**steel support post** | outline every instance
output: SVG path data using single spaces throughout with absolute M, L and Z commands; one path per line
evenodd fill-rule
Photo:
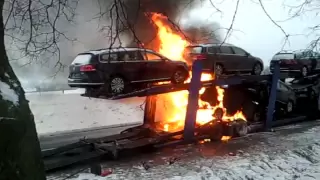
M 194 137 L 195 128 L 197 112 L 198 109 L 199 91 L 201 88 L 201 82 L 202 66 L 202 62 L 201 60 L 197 60 L 193 62 L 192 71 L 192 76 L 189 88 L 188 105 L 187 105 L 185 121 L 184 132 L 184 140 L 189 141 L 193 139 Z
M 274 70 L 272 75 L 272 79 L 269 96 L 269 100 L 267 112 L 267 116 L 265 125 L 266 131 L 268 131 L 270 130 L 272 126 L 272 122 L 274 118 L 274 112 L 276 100 L 277 92 L 277 86 L 280 74 L 280 69 L 279 62 L 276 62 L 274 65 Z

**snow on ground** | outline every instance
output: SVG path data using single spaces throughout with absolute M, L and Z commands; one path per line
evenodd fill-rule
M 146 170 L 138 164 L 147 158 L 140 158 L 134 162 L 117 162 L 115 166 L 106 164 L 105 167 L 113 170 L 112 174 L 105 177 L 101 177 L 86 173 L 79 174 L 74 180 L 102 180 L 121 179 L 125 180 L 138 179 L 148 179 L 152 180 L 156 179 L 179 180 L 204 180 L 208 179 L 217 180 L 309 180 L 316 180 L 320 179 L 320 125 L 316 127 L 307 129 L 308 130 L 294 130 L 297 134 L 289 130 L 285 130 L 273 133 L 257 134 L 231 141 L 225 145 L 219 146 L 202 145 L 204 148 L 198 148 L 198 152 L 193 150 L 190 154 L 188 150 L 180 151 L 176 154 L 184 154 L 185 158 L 178 161 L 168 166 L 168 157 L 163 156 L 161 158 L 167 162 L 160 165 L 152 165 L 153 160 L 147 161 L 152 164 L 150 169 Z M 228 154 L 234 145 L 238 145 L 235 151 L 235 157 Z M 54 178 L 50 177 L 47 179 L 59 179 L 56 177 Z M 238 146 L 242 144 L 242 149 Z M 225 153 L 219 154 L 219 151 Z
M 64 91 L 27 93 L 26 96 L 30 102 L 30 106 L 35 118 L 36 127 L 39 135 L 64 131 L 69 131 L 90 128 L 132 124 L 132 123 L 141 124 L 143 120 L 144 110 L 143 112 L 144 105 L 143 105 L 145 98 L 133 98 L 121 100 L 115 100 L 97 99 L 79 96 L 84 90 L 68 90 Z

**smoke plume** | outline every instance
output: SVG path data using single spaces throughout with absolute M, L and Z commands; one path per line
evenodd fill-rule
M 189 0 L 167 0 L 163 1 L 153 0 L 126 0 L 123 6 L 126 7 L 126 20 L 129 26 L 133 27 L 128 31 L 126 31 L 127 35 L 131 38 L 131 44 L 132 46 L 136 45 L 141 42 L 148 47 L 154 47 L 158 45 L 156 38 L 157 30 L 156 28 L 150 19 L 150 13 L 160 13 L 168 17 L 168 22 L 177 33 L 181 33 L 187 39 L 192 42 L 197 43 L 204 43 L 218 41 L 220 37 L 213 31 L 215 27 L 217 27 L 220 25 L 210 22 L 199 24 L 199 22 L 188 24 L 188 26 L 182 27 L 180 23 L 179 23 L 181 19 L 185 18 L 187 12 L 196 7 L 200 5 L 201 1 Z

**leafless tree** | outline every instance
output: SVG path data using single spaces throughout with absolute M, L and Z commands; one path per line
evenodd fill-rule
M 64 39 L 73 41 L 73 39 L 68 38 L 62 30 L 60 22 L 65 21 L 71 22 L 75 15 L 75 11 L 78 1 L 76 0 L 34 0 L 1 0 L 0 3 L 2 11 L 0 33 L 1 43 L 0 49 L 2 56 L 0 60 L 0 80 L 1 84 L 0 89 L 0 140 L 1 146 L 0 151 L 1 155 L 0 160 L 0 179 L 10 179 L 14 180 L 25 179 L 36 180 L 45 179 L 44 167 L 41 158 L 41 152 L 35 127 L 34 118 L 25 97 L 24 91 L 9 62 L 7 55 L 6 49 L 15 47 L 16 53 L 22 52 L 20 57 L 27 57 L 32 62 L 41 60 L 45 62 L 52 57 L 56 57 L 57 61 L 56 66 L 63 67 L 59 60 L 60 52 L 58 42 Z M 5 47 L 5 36 L 10 44 Z M 16 96 L 18 99 L 11 98 Z

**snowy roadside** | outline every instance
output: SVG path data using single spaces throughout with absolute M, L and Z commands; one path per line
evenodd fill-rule
M 315 127 L 301 128 L 292 126 L 274 133 L 267 133 L 251 135 L 245 138 L 237 139 L 221 146 L 204 145 L 195 147 L 171 150 L 174 153 L 157 153 L 158 155 L 139 157 L 135 160 L 111 163 L 104 164 L 104 166 L 113 170 L 111 175 L 104 177 L 100 177 L 90 174 L 82 173 L 73 180 L 88 180 L 127 179 L 161 179 L 180 180 L 184 179 L 197 180 L 211 179 L 218 180 L 238 180 L 242 179 L 263 180 L 275 179 L 276 180 L 295 179 L 299 180 L 320 179 L 320 139 L 318 138 L 320 134 L 320 128 L 319 123 Z M 146 170 L 140 166 L 140 161 L 146 161 L 151 164 L 150 169 Z M 182 156 L 174 163 L 168 166 L 168 159 L 173 156 Z M 58 179 L 52 176 L 47 179 Z M 235 156 L 229 154 L 229 152 L 234 152 Z M 164 162 L 159 164 L 159 159 Z
M 145 98 L 133 98 L 122 100 L 114 100 L 96 99 L 80 96 L 81 91 L 77 90 L 69 90 L 62 92 L 63 91 L 35 93 L 26 93 L 27 98 L 30 102 L 30 106 L 35 118 L 36 127 L 39 135 L 60 133 L 63 132 L 76 132 L 80 130 L 82 131 L 86 129 L 102 127 L 106 128 L 123 125 L 123 126 L 142 123 L 144 114 L 143 105 Z

